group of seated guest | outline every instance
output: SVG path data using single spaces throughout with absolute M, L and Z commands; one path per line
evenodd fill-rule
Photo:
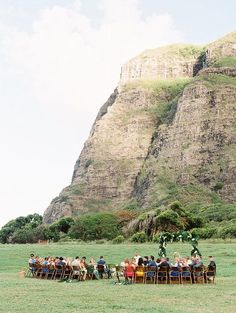
M 80 280 L 85 280 L 88 273 L 97 279 L 101 278 L 104 276 L 101 274 L 105 273 L 108 275 L 108 279 L 111 275 L 111 272 L 104 259 L 102 255 L 96 263 L 94 257 L 91 257 L 89 263 L 84 255 L 81 259 L 78 255 L 72 260 L 71 258 L 59 257 L 52 257 L 48 256 L 44 258 L 38 256 L 34 256 L 34 254 L 31 254 L 28 262 L 31 272 L 36 272 L 38 268 L 43 268 L 43 272 L 47 273 L 51 269 L 62 268 L 66 268 L 71 269 L 73 275 L 79 275 Z M 100 272 L 98 271 L 100 267 Z
M 183 277 L 186 269 L 190 272 L 193 278 L 193 273 L 200 269 L 204 272 L 209 271 L 216 272 L 216 264 L 213 257 L 209 255 L 209 262 L 208 266 L 204 266 L 202 258 L 200 256 L 182 257 L 175 255 L 172 263 L 169 258 L 164 257 L 155 259 L 154 255 L 141 257 L 137 252 L 135 256 L 129 259 L 127 257 L 120 265 L 125 278 L 128 280 L 135 280 L 133 279 L 148 277 L 147 272 L 156 272 L 156 278 L 164 268 L 168 272 L 174 274 L 174 271 L 180 272 Z M 97 262 L 92 256 L 87 262 L 87 258 L 84 255 L 81 259 L 78 255 L 74 259 L 62 257 L 56 257 L 48 256 L 44 258 L 31 254 L 29 260 L 29 273 L 36 277 L 39 272 L 42 278 L 43 274 L 48 277 L 48 274 L 53 272 L 54 274 L 64 270 L 70 271 L 68 277 L 77 278 L 83 281 L 88 277 L 97 279 L 102 278 L 105 274 L 109 279 L 114 271 L 111 265 L 108 266 L 102 255 Z M 204 279 L 207 279 L 206 274 Z
M 184 271 L 188 269 L 191 273 L 196 271 L 198 269 L 202 269 L 203 273 L 209 270 L 216 272 L 216 265 L 214 260 L 212 256 L 209 256 L 209 262 L 208 266 L 204 266 L 201 256 L 192 256 L 191 258 L 187 257 L 179 257 L 175 256 L 173 262 L 170 261 L 169 258 L 164 257 L 155 259 L 154 255 L 141 257 L 137 252 L 134 257 L 130 259 L 126 258 L 121 264 L 123 268 L 124 275 L 128 281 L 130 279 L 132 280 L 138 277 L 144 277 L 147 272 L 151 267 L 153 271 L 160 272 L 164 269 L 168 272 L 173 272 L 174 270 L 179 272 Z

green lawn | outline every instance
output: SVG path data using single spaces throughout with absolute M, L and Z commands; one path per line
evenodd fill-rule
M 97 259 L 102 254 L 109 263 L 118 263 L 126 257 L 132 257 L 136 251 L 143 255 L 157 254 L 157 244 L 124 244 L 120 245 L 102 244 L 53 244 L 48 246 L 30 245 L 0 245 L 0 311 L 5 313 L 30 312 L 51 312 L 92 313 L 121 312 L 178 313 L 190 312 L 195 313 L 205 313 L 209 312 L 220 313 L 224 312 L 231 313 L 236 313 L 236 243 L 226 243 L 200 242 L 199 248 L 203 256 L 214 255 L 217 263 L 217 276 L 215 285 L 140 285 L 113 285 L 112 280 L 91 281 L 71 283 L 61 283 L 54 281 L 37 280 L 29 278 L 19 279 L 18 272 L 27 265 L 28 257 L 32 252 L 41 256 L 52 255 L 60 255 L 73 257 L 79 255 L 93 256 Z M 176 250 L 182 255 L 189 255 L 191 248 L 190 244 L 168 244 L 167 249 L 170 258 Z

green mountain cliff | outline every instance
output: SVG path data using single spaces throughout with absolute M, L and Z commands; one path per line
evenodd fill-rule
M 50 223 L 63 216 L 76 216 L 88 212 L 120 210 L 125 208 L 148 212 L 154 209 L 161 209 L 177 199 L 188 209 L 203 214 L 200 210 L 204 207 L 235 204 L 236 198 L 236 31 L 219 40 L 204 47 L 189 45 L 175 45 L 146 51 L 128 62 L 122 68 L 120 82 L 118 86 L 100 110 L 79 158 L 75 165 L 71 184 L 67 187 L 54 199 L 46 210 L 43 218 L 45 223 Z

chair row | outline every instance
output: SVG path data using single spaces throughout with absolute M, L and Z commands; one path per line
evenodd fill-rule
M 58 279 L 60 280 L 73 279 L 82 280 L 83 277 L 86 276 L 86 279 L 92 279 L 94 275 L 94 269 L 92 266 L 88 266 L 85 273 L 80 267 L 76 266 L 63 266 L 59 265 L 55 266 L 50 265 L 30 264 L 26 274 L 26 277 L 29 277 L 43 279 L 49 279 L 54 280 Z
M 189 284 L 196 283 L 194 284 L 203 283 L 215 283 L 215 273 L 214 269 L 209 269 L 204 267 L 196 268 L 192 270 L 188 267 L 184 267 L 180 269 L 177 267 L 170 267 L 172 268 L 164 267 L 159 268 L 155 267 L 143 267 L 137 266 L 133 271 L 126 268 L 122 269 L 121 267 L 116 267 L 116 272 L 118 281 L 120 282 L 120 279 L 123 275 L 126 280 L 128 280 L 133 283 L 137 283 L 172 284 Z

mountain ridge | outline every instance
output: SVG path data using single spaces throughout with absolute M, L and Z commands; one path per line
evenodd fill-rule
M 232 33 L 205 47 L 199 47 L 191 45 L 174 45 L 145 51 L 139 56 L 134 58 L 122 67 L 120 81 L 118 86 L 100 110 L 74 169 L 71 185 L 65 188 L 51 203 L 44 214 L 44 223 L 50 223 L 63 216 L 75 216 L 88 212 L 118 210 L 134 201 L 140 210 L 144 210 L 163 205 L 177 199 L 184 203 L 193 202 L 211 203 L 212 197 L 227 203 L 233 203 L 236 199 L 236 186 L 234 182 L 236 175 L 236 141 L 235 117 L 236 89 L 235 79 L 236 73 L 236 33 Z M 197 190 L 189 192 L 191 188 Z

